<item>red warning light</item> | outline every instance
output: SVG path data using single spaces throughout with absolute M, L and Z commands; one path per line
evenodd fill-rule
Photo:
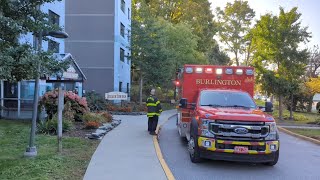
M 180 84 L 180 82 L 178 81 L 176 81 L 174 82 L 176 86 L 179 86 Z

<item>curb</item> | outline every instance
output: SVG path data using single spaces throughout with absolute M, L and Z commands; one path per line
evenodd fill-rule
M 166 175 L 168 180 L 175 180 L 175 179 L 172 173 L 164 159 L 162 154 L 158 140 L 158 136 L 153 136 L 153 140 L 157 156 L 162 167 Z M 159 136 L 159 132 L 161 128 L 168 120 L 174 116 L 176 115 L 171 115 L 173 116 L 167 117 L 169 118 L 165 120 L 162 124 L 157 126 L 156 132 Z
M 295 133 L 282 127 L 278 127 L 279 130 L 283 132 L 298 138 L 314 143 L 318 145 L 320 145 L 320 141 L 306 136 Z

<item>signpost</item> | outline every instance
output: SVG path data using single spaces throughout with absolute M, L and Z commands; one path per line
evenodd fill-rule
M 105 93 L 105 99 L 110 100 L 127 100 L 128 98 L 128 94 L 123 92 L 108 92 L 110 93 Z
M 120 100 L 121 102 L 121 108 L 123 105 L 123 100 L 128 100 L 128 94 L 123 92 L 108 92 L 110 93 L 105 93 L 105 99 L 110 100 Z
M 62 121 L 63 117 L 64 101 L 64 91 L 62 88 L 62 83 L 67 83 L 79 81 L 79 75 L 73 66 L 70 65 L 67 71 L 63 72 L 62 76 L 61 77 L 57 77 L 57 79 L 46 79 L 46 83 L 47 82 L 59 83 L 58 94 L 58 125 L 57 129 L 58 141 L 58 152 L 62 152 L 62 132 L 63 128 L 62 125 L 63 125 Z

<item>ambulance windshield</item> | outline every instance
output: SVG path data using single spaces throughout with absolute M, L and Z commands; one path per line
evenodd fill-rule
M 243 108 L 256 108 L 256 105 L 252 99 L 249 94 L 242 92 L 234 92 L 228 91 L 230 92 L 222 91 L 202 91 L 200 97 L 200 106 L 222 107 L 231 107 L 238 108 L 236 107 Z

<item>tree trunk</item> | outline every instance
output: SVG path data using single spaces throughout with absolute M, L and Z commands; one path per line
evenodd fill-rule
M 308 103 L 307 112 L 311 112 L 312 111 L 313 97 L 311 97 L 310 99 L 309 97 Z
M 283 121 L 283 96 L 281 95 L 279 95 L 279 120 L 282 121 Z
M 143 78 L 142 73 L 140 73 L 140 77 L 139 90 L 139 104 L 142 105 L 142 97 L 143 83 Z
M 235 59 L 236 57 L 236 62 L 237 66 L 240 66 L 238 57 L 238 53 L 236 51 L 235 56 L 236 56 Z
M 291 94 L 290 108 L 290 117 L 289 118 L 290 120 L 294 120 L 293 115 L 293 94 Z

